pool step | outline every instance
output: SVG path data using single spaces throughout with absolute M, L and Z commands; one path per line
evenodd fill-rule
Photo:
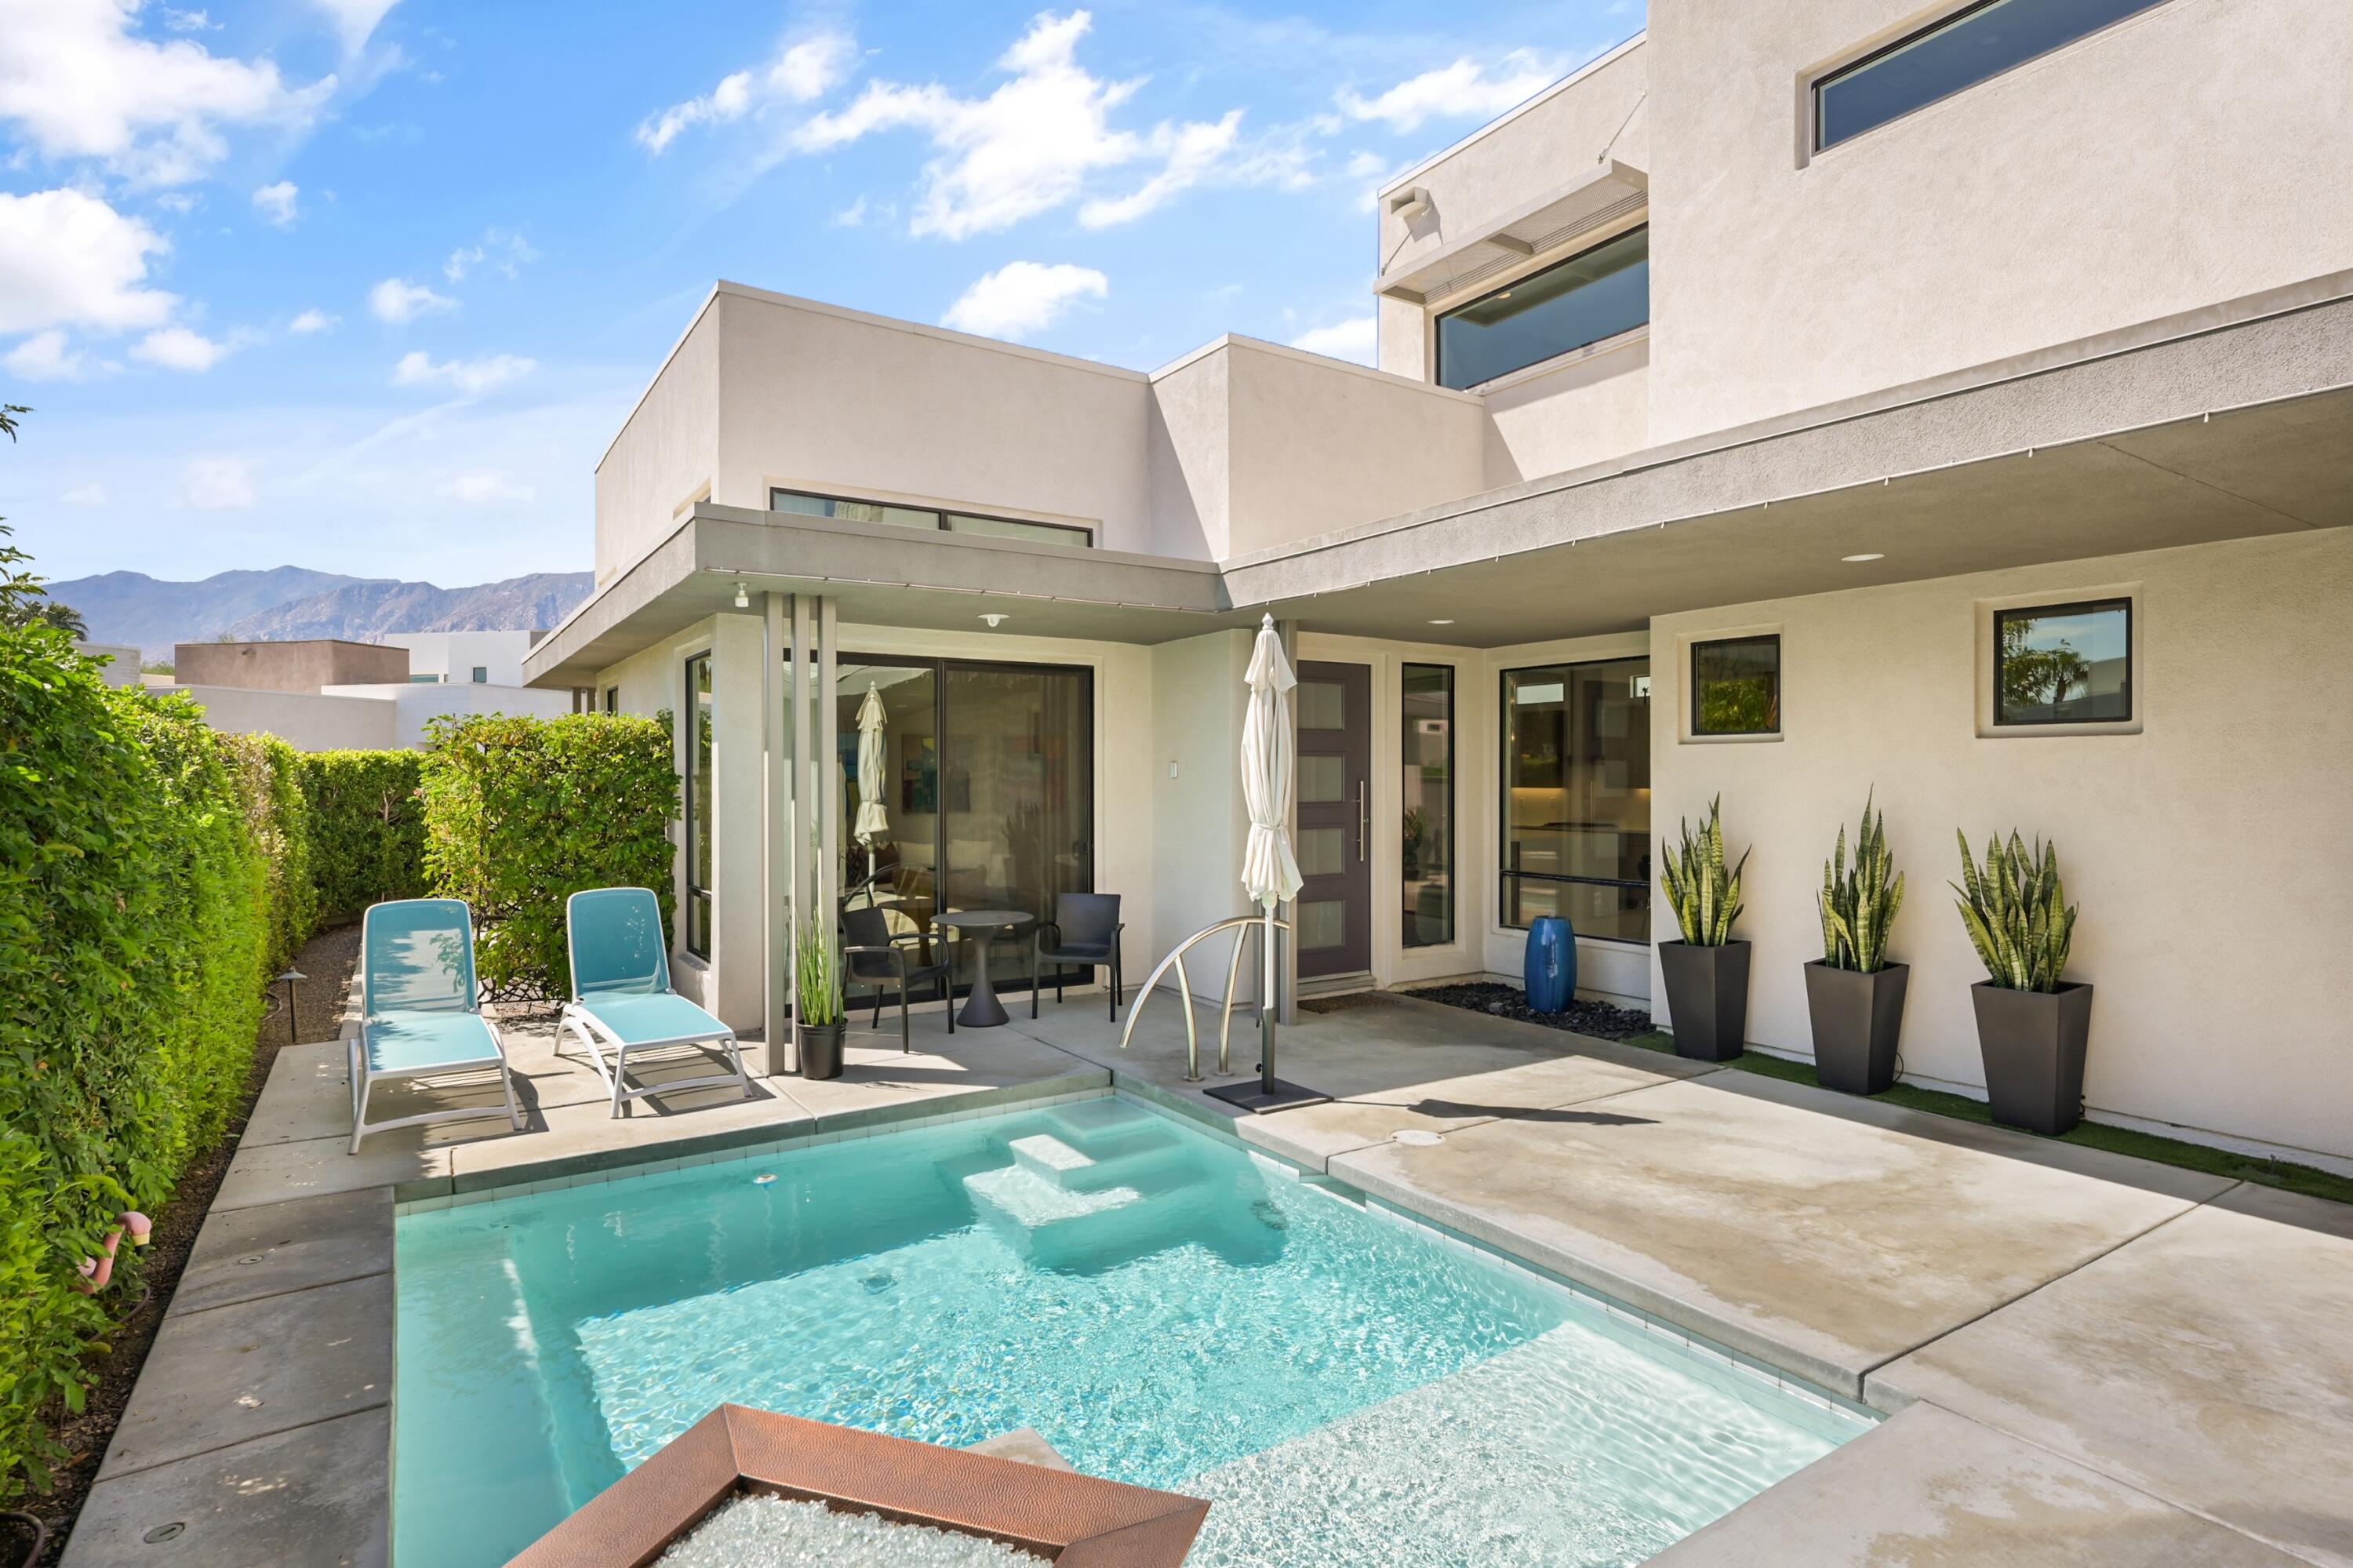
M 1103 1214 L 1141 1201 L 1142 1194 L 1132 1188 L 1113 1186 L 1092 1190 L 1072 1190 L 1058 1183 L 1028 1166 L 1018 1163 L 965 1176 L 964 1184 L 978 1210 L 992 1220 L 1008 1224 L 1018 1231 L 1032 1233 Z
M 1150 1113 L 1107 1098 L 1053 1107 L 1029 1125 L 1036 1129 L 1005 1142 L 1012 1163 L 965 1174 L 962 1182 L 976 1211 L 1019 1251 L 1036 1260 L 1138 1255 L 1180 1240 L 1181 1215 L 1145 1201 L 1196 1185 L 1203 1175 L 1180 1136 Z
M 1040 1133 L 1012 1139 L 1008 1144 L 1017 1165 L 1056 1185 L 1071 1191 L 1091 1191 L 1149 1181 L 1155 1172 L 1183 1150 L 1178 1138 L 1164 1129 L 1151 1128 L 1092 1149 L 1082 1148 L 1051 1133 Z

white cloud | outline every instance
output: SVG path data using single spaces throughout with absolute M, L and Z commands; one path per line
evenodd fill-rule
M 114 172 L 146 185 L 182 185 L 199 177 L 227 154 L 222 124 L 305 124 L 337 85 L 332 75 L 301 89 L 287 84 L 272 61 L 216 57 L 187 37 L 160 42 L 135 35 L 140 0 L 34 0 L 8 5 L 0 29 L 0 119 L 12 121 L 44 156 L 100 159 Z
M 403 279 L 392 278 L 382 281 L 371 290 L 368 298 L 370 310 L 380 321 L 395 324 L 404 323 L 421 314 L 456 309 L 457 302 L 423 285 L 412 284 Z
M 162 12 L 165 26 L 173 32 L 186 33 L 217 30 L 220 24 L 212 23 L 206 11 L 176 9 L 166 5 Z
M 1292 339 L 1290 345 L 1308 352 L 1366 366 L 1375 366 L 1377 361 L 1377 318 L 1368 314 L 1314 329 Z
M 79 507 L 95 507 L 106 505 L 111 498 L 103 484 L 96 482 L 90 482 L 65 492 L 58 497 L 62 503 Z
M 1336 95 L 1339 107 L 1351 121 L 1383 121 L 1394 131 L 1407 133 L 1430 119 L 1485 119 L 1511 109 L 1557 79 L 1563 71 L 1556 63 L 1523 48 L 1505 55 L 1492 69 L 1465 57 L 1408 79 L 1368 100 L 1346 89 Z
M 299 187 L 290 181 L 281 180 L 254 190 L 251 198 L 252 204 L 269 223 L 281 228 L 290 227 L 299 216 Z
M 208 338 L 185 326 L 171 326 L 147 334 L 131 351 L 133 356 L 161 367 L 200 373 L 208 370 L 229 352 L 230 345 Z
M 0 334 L 37 331 L 55 325 L 77 324 L 106 331 L 154 326 L 168 319 L 177 302 L 173 294 L 143 287 L 149 254 L 167 250 L 167 244 L 141 220 L 120 214 L 100 198 L 77 190 L 60 188 L 18 196 L 0 191 Z
M 528 502 L 535 499 L 536 492 L 533 486 L 513 482 L 498 473 L 486 471 L 470 471 L 452 475 L 440 486 L 439 494 L 445 498 L 470 504 L 487 504 L 504 502 Z
M 982 276 L 961 295 L 942 317 L 943 326 L 1014 342 L 1051 324 L 1082 298 L 1107 296 L 1109 281 L 1101 271 L 1067 263 L 1049 265 L 1019 260 Z
M 424 351 L 412 351 L 397 361 L 393 376 L 396 386 L 445 386 L 468 396 L 477 396 L 530 374 L 535 367 L 534 360 L 507 354 L 466 360 L 455 358 L 436 363 Z
M 12 375 L 32 382 L 84 380 L 99 368 L 85 353 L 69 348 L 66 333 L 51 328 L 24 339 L 0 361 Z
M 234 457 L 213 457 L 195 459 L 186 464 L 182 473 L 181 496 L 185 504 L 202 510 L 216 511 L 250 507 L 256 499 L 256 487 L 251 466 L 245 459 Z
M 297 314 L 289 324 L 288 331 L 291 335 L 305 336 L 329 331 L 339 323 L 340 318 L 327 313 L 316 308 L 309 308 Z
M 346 54 L 356 53 L 365 43 L 382 18 L 397 0 L 312 0 L 318 9 L 326 15 L 334 26 Z
M 738 70 L 723 77 L 709 93 L 677 103 L 640 122 L 635 138 L 652 154 L 660 154 L 679 134 L 697 124 L 733 122 L 770 102 L 802 103 L 815 101 L 842 79 L 856 51 L 851 38 L 828 31 L 788 45 L 765 69 Z
M 474 267 L 488 262 L 510 280 L 518 277 L 522 266 L 538 259 L 540 253 L 519 234 L 493 227 L 486 231 L 480 242 L 454 250 L 444 266 L 445 277 L 451 282 L 462 281 Z
M 154 201 L 158 207 L 184 216 L 194 211 L 203 205 L 202 196 L 194 192 L 176 191 L 159 195 Z
M 1113 127 L 1110 117 L 1144 85 L 1144 78 L 1111 83 L 1095 78 L 1075 61 L 1075 47 L 1091 26 L 1091 15 L 1081 9 L 1061 17 L 1043 12 L 997 63 L 1011 78 L 983 99 L 960 99 L 940 86 L 871 82 L 846 109 L 813 116 L 794 132 L 791 145 L 799 152 L 824 152 L 883 130 L 912 127 L 926 133 L 939 154 L 924 167 L 922 196 L 911 231 L 957 239 L 1007 227 L 1078 198 L 1091 175 L 1158 157 L 1164 168 L 1134 194 L 1088 203 L 1081 221 L 1098 228 L 1141 216 L 1213 172 L 1255 179 L 1277 173 L 1275 162 L 1237 159 L 1240 111 L 1216 122 L 1163 123 L 1146 135 Z

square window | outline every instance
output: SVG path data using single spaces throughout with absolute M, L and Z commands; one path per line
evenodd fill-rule
M 1780 636 L 1777 633 L 1695 642 L 1691 647 L 1691 729 L 1694 736 L 1778 735 L 1780 731 L 1779 692 Z
M 2131 600 L 2118 599 L 1996 610 L 1994 617 L 1994 722 L 2000 726 L 2122 723 L 2133 718 Z

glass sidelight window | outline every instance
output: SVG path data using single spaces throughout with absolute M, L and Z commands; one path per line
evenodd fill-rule
M 711 654 L 702 652 L 687 659 L 685 666 L 686 700 L 683 705 L 689 726 L 685 754 L 686 775 L 684 828 L 687 894 L 685 912 L 687 950 L 706 959 L 711 955 L 712 859 L 712 811 L 713 704 Z
M 1564 916 L 1579 936 L 1632 942 L 1649 941 L 1651 885 L 1649 660 L 1637 658 L 1508 671 L 1502 675 L 1501 924 L 1524 928 L 1539 916 Z
M 936 915 L 960 909 L 1010 909 L 1050 918 L 1060 893 L 1093 890 L 1092 672 L 1071 667 L 844 655 L 839 661 L 835 691 L 843 813 L 841 883 L 846 902 L 883 907 L 895 932 L 926 933 Z M 1002 940 L 992 950 L 992 975 L 999 984 L 1028 980 L 1027 929 L 1021 938 Z M 860 717 L 871 690 L 880 705 L 881 766 L 871 782 L 860 775 L 865 754 Z M 871 803 L 868 840 L 860 842 L 858 824 Z
M 1447 945 L 1454 939 L 1453 668 L 1446 665 L 1406 663 L 1402 668 L 1400 692 L 1402 945 L 1407 948 Z

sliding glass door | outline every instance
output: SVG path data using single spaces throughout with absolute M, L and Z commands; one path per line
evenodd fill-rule
M 924 932 L 938 914 L 962 909 L 1011 909 L 1042 919 L 1052 916 L 1058 895 L 1094 887 L 1092 673 L 1085 668 L 844 655 L 839 663 L 835 693 L 844 811 L 842 886 L 850 904 L 871 900 L 886 909 L 895 930 Z M 999 985 L 1028 979 L 1027 930 L 992 949 L 993 976 Z M 880 736 L 871 741 L 860 726 L 871 692 L 879 709 Z M 881 765 L 871 783 L 860 777 L 861 760 L 880 751 Z

